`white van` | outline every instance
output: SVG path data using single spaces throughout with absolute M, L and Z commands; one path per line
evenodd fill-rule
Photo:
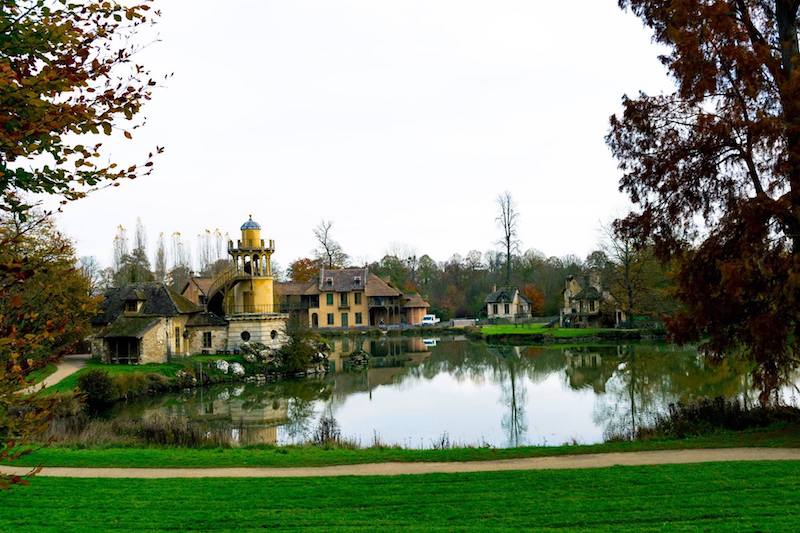
M 428 314 L 423 316 L 421 323 L 422 326 L 433 326 L 439 323 L 440 319 L 435 316 L 437 315 L 432 314 Z

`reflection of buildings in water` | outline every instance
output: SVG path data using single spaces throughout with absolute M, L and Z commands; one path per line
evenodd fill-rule
M 336 404 L 342 402 L 350 393 L 367 392 L 371 396 L 375 387 L 397 383 L 407 372 L 407 368 L 418 366 L 432 354 L 421 337 L 380 337 L 357 336 L 325 339 L 332 348 L 329 358 L 331 372 L 328 377 L 333 383 L 333 393 L 332 402 Z M 361 349 L 370 355 L 369 367 L 365 370 L 354 372 L 345 372 L 345 361 L 349 355 Z
M 288 411 L 289 400 L 285 398 L 272 398 L 261 404 L 234 397 L 227 389 L 211 397 L 199 397 L 190 403 L 153 409 L 149 412 L 182 417 L 206 423 L 210 426 L 223 428 L 231 432 L 231 440 L 239 445 L 256 444 L 277 444 L 277 427 L 289 422 Z
M 567 363 L 566 373 L 571 389 L 579 389 L 587 387 L 591 387 L 595 393 L 601 394 L 605 392 L 607 382 L 613 374 L 613 368 L 609 369 L 611 371 L 604 371 L 603 358 L 599 352 L 593 351 L 582 351 L 565 349 L 563 353 Z
M 384 337 L 376 338 L 364 336 L 325 339 L 332 349 L 329 355 L 330 371 L 335 374 L 342 372 L 344 368 L 344 362 L 349 355 L 357 351 L 363 351 L 369 354 L 371 358 L 370 366 L 385 367 L 402 367 L 405 363 L 417 364 L 430 354 L 422 338 L 413 337 Z

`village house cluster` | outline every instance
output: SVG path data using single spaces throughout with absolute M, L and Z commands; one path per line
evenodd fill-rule
M 213 277 L 191 277 L 179 294 L 163 283 L 137 283 L 108 290 L 99 314 L 93 318 L 92 352 L 104 361 L 129 364 L 167 361 L 171 358 L 200 353 L 217 353 L 237 350 L 242 342 L 258 342 L 270 347 L 278 347 L 285 341 L 287 320 L 294 319 L 313 329 L 351 329 L 419 325 L 431 307 L 420 294 L 405 292 L 365 268 L 321 269 L 315 279 L 305 282 L 274 282 L 270 259 L 275 251 L 275 241 L 262 238 L 260 225 L 250 217 L 241 227 L 241 239 L 228 241 L 229 268 Z M 601 287 L 599 274 L 593 273 L 581 280 L 572 276 L 566 280 L 558 323 L 563 327 L 619 326 L 626 318 L 609 291 Z M 488 319 L 521 322 L 532 319 L 532 304 L 517 287 L 494 288 L 484 301 Z
M 271 270 L 271 257 L 275 250 L 275 242 L 261 238 L 261 226 L 250 217 L 241 227 L 241 239 L 228 242 L 229 268 L 214 277 L 192 277 L 178 293 L 162 283 L 136 283 L 107 291 L 99 314 L 92 321 L 94 331 L 91 340 L 93 354 L 108 362 L 133 364 L 168 361 L 172 357 L 237 350 L 242 342 L 259 342 L 272 347 L 280 346 L 284 342 L 287 321 L 293 317 L 309 327 L 321 329 L 342 328 L 346 329 L 419 324 L 428 312 L 429 304 L 417 293 L 405 293 L 364 268 L 321 269 L 318 278 L 309 282 L 275 282 Z

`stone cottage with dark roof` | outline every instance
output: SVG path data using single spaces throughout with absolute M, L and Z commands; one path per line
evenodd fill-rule
M 487 313 L 487 317 L 491 319 L 525 319 L 531 317 L 531 303 L 521 293 L 516 287 L 507 286 L 499 288 L 494 287 L 492 292 L 485 298 L 485 302 Z
M 124 287 L 108 289 L 99 313 L 91 321 L 94 331 L 91 339 L 93 355 L 106 362 L 128 364 L 168 362 L 172 357 L 178 357 L 206 351 L 213 352 L 225 349 L 227 321 L 206 311 L 161 283 L 136 283 Z
M 565 282 L 565 287 L 562 291 L 563 305 L 560 314 L 560 326 L 565 327 L 588 327 L 617 326 L 626 320 L 625 314 L 618 306 L 616 300 L 610 292 L 602 287 L 599 272 L 593 271 L 588 275 L 581 278 L 574 276 L 568 276 Z

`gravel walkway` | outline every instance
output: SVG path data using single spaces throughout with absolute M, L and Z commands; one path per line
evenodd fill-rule
M 88 468 L 44 467 L 38 475 L 52 477 L 95 478 L 139 478 L 146 479 L 169 478 L 245 478 L 290 477 L 351 476 L 378 476 L 525 470 L 576 469 L 624 466 L 678 464 L 735 461 L 776 461 L 785 460 L 800 461 L 800 448 L 731 448 L 727 449 L 699 449 L 572 455 L 491 461 L 453 462 L 379 463 L 317 467 L 279 468 L 254 467 L 212 468 Z M 9 474 L 24 475 L 30 470 L 23 467 L 0 466 L 0 472 Z
M 69 355 L 62 358 L 57 365 L 56 371 L 39 383 L 19 391 L 18 394 L 30 394 L 42 388 L 46 388 L 56 384 L 65 378 L 83 368 L 91 357 L 91 354 L 78 354 L 74 355 Z

